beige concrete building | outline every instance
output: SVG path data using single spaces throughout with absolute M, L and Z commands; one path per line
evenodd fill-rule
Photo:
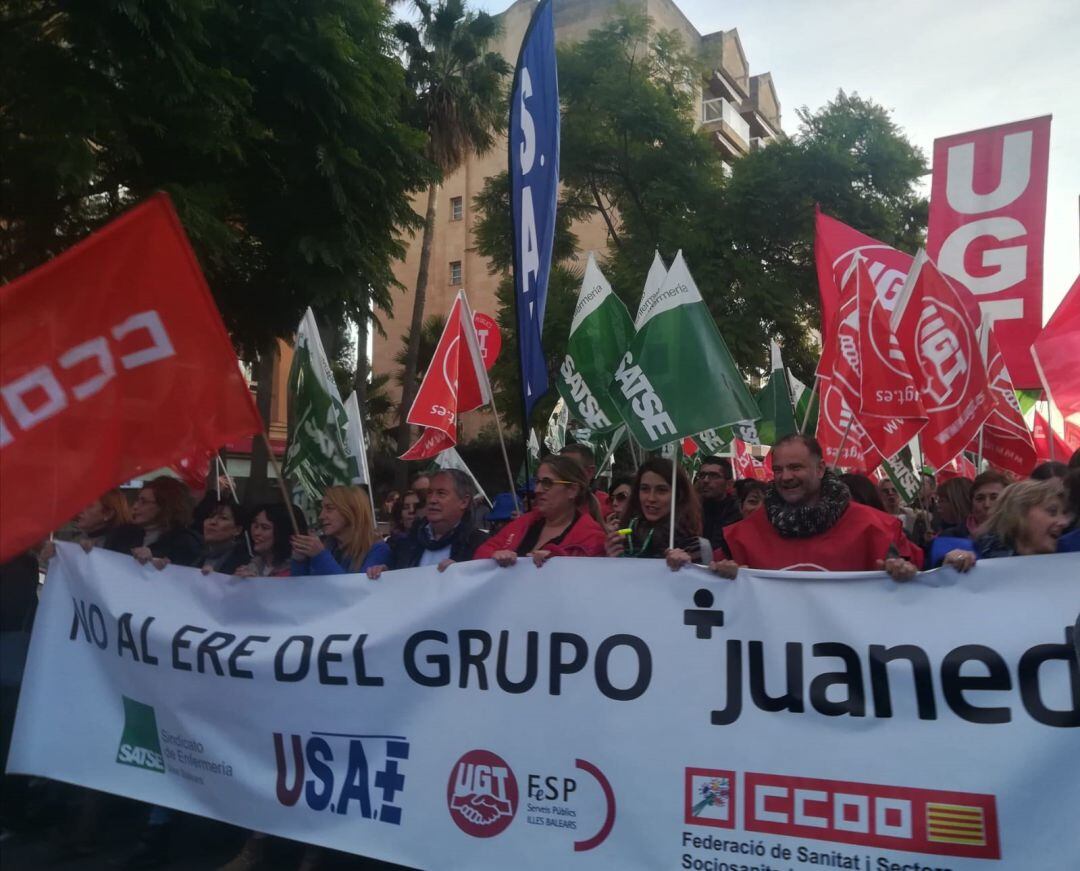
M 779 100 L 770 73 L 753 75 L 736 29 L 701 35 L 672 0 L 553 0 L 556 39 L 559 44 L 578 41 L 626 8 L 648 14 L 657 30 L 677 30 L 689 50 L 696 52 L 709 72 L 703 79 L 697 105 L 698 119 L 728 163 L 782 135 Z M 464 286 L 474 310 L 497 316 L 496 290 L 500 278 L 489 274 L 487 261 L 473 250 L 472 230 L 476 219 L 471 201 L 482 189 L 487 178 L 507 169 L 505 138 L 487 156 L 471 159 L 442 184 L 437 207 L 425 315 L 447 314 L 458 290 Z M 395 371 L 394 355 L 402 348 L 402 338 L 410 324 L 422 236 L 418 232 L 394 274 L 407 290 L 396 299 L 393 319 L 384 320 L 387 335 L 373 340 L 372 369 L 375 374 Z M 500 17 L 504 28 L 495 48 L 513 65 L 537 0 L 517 0 Z M 574 228 L 582 253 L 606 247 L 606 231 L 600 217 Z M 468 415 L 458 424 L 462 439 L 473 438 L 484 419 L 480 415 Z M 416 197 L 415 209 L 422 215 L 426 207 L 426 193 Z

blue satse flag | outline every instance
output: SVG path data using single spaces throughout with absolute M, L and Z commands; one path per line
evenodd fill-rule
M 525 33 L 517 63 L 511 96 L 509 128 L 509 172 L 511 184 L 511 211 L 514 237 L 513 256 L 519 354 L 526 430 L 534 405 L 548 390 L 547 368 L 541 340 L 554 235 L 559 175 L 560 115 L 552 9 L 551 0 L 541 0 Z

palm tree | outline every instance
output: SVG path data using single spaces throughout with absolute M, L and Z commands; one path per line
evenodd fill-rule
M 468 11 L 463 0 L 442 0 L 434 5 L 426 0 L 414 0 L 419 21 L 398 23 L 394 31 L 406 54 L 406 81 L 416 95 L 414 123 L 428 134 L 427 157 L 444 178 L 459 168 L 470 155 L 488 152 L 506 123 L 504 80 L 512 69 L 498 53 L 485 50 L 501 28 L 498 22 L 488 14 Z M 429 186 L 420 258 L 403 376 L 398 435 L 399 451 L 408 448 L 410 431 L 405 418 L 417 388 L 417 372 L 439 185 L 436 181 Z

